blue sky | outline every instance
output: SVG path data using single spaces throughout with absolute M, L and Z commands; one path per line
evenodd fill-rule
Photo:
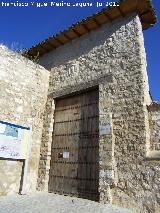
M 17 0 L 4 0 L 2 1 L 0 0 L 0 38 L 0 42 L 10 47 L 21 48 L 28 48 L 45 39 L 48 37 L 61 31 L 85 17 L 97 12 L 103 8 L 100 7 L 98 8 L 95 6 L 84 8 L 79 7 L 75 8 L 71 7 L 38 7 L 34 6 L 26 7 L 2 7 L 2 2 L 6 3 L 17 2 Z M 147 58 L 148 67 L 147 67 L 149 79 L 150 86 L 150 90 L 154 100 L 156 101 L 160 100 L 160 36 L 160 28 L 159 23 L 153 27 L 145 31 L 144 30 L 144 35 Z M 18 3 L 26 2 L 30 3 L 31 1 L 37 3 L 48 2 L 48 3 L 56 1 L 57 2 L 63 2 L 60 0 L 41 0 L 37 1 L 31 0 L 19 0 Z M 155 7 L 158 18 L 160 17 L 160 4 L 159 0 L 153 0 L 154 7 Z M 65 2 L 91 2 L 95 5 L 96 0 L 62 0 Z M 98 0 L 101 3 L 110 2 L 112 1 L 106 0 L 107 1 Z

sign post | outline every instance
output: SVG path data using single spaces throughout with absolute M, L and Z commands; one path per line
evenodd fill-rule
M 30 129 L 30 135 L 29 139 L 28 144 L 26 155 L 26 158 L 24 162 L 24 170 L 22 184 L 22 189 L 20 193 L 22 194 L 26 194 L 27 192 L 26 186 L 27 184 L 27 175 L 28 171 L 29 157 L 31 149 L 32 137 L 31 136 L 32 130 L 32 126 Z

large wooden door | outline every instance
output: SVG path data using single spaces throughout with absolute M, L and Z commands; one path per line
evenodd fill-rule
M 99 125 L 98 90 L 95 90 L 65 98 L 56 100 L 56 104 L 54 122 L 53 141 L 52 145 L 51 160 L 50 176 L 49 183 L 49 191 L 62 194 L 71 195 L 92 200 L 97 201 L 99 200 L 98 186 L 99 184 L 99 145 L 98 141 L 99 135 L 99 131 L 98 127 Z

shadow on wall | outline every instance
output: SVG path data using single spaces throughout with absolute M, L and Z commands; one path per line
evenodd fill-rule
M 97 50 L 102 51 L 101 45 L 102 47 L 107 41 L 106 52 L 107 56 L 112 56 L 114 50 L 116 53 L 118 45 L 119 47 L 124 46 L 118 44 L 119 41 L 117 33 L 115 37 L 114 35 L 118 29 L 119 30 L 122 28 L 123 35 L 124 37 L 128 37 L 128 34 L 125 35 L 123 31 L 124 31 L 124 24 L 127 25 L 133 18 L 137 18 L 135 14 L 131 15 L 130 15 L 124 19 L 115 20 L 114 22 L 105 24 L 105 25 L 101 26 L 101 30 L 98 29 L 90 32 L 89 34 L 86 34 L 81 37 L 70 42 L 46 54 L 40 58 L 40 64 L 46 68 L 50 70 L 51 67 L 55 67 L 64 65 L 70 61 L 74 60 L 85 55 L 88 58 L 90 54 L 87 53 L 91 52 L 94 48 L 98 48 L 96 50 L 97 56 L 99 51 Z M 132 57 L 130 56 L 129 56 L 127 50 L 123 49 L 119 50 L 118 49 L 119 58 L 120 56 L 127 57 Z M 91 56 L 91 60 L 95 60 L 95 59 L 92 54 Z M 50 61 L 46 66 L 45 60 Z M 61 53 L 61 50 L 63 50 L 63 58 L 60 53 Z M 112 37 L 118 39 L 116 40 L 112 41 Z M 106 33 L 106 27 L 107 26 L 108 30 Z M 126 33 L 130 32 L 129 31 L 129 30 L 125 32 Z M 122 35 L 119 35 L 121 38 L 123 36 Z M 107 49 L 109 45 L 110 49 Z M 101 60 L 98 57 L 97 60 Z M 53 59 L 55 58 L 56 60 Z

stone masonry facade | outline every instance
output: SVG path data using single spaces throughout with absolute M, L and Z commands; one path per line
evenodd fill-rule
M 0 48 L 0 112 L 0 120 L 19 125 L 32 128 L 32 145 L 29 162 L 26 188 L 27 192 L 36 190 L 37 176 L 39 160 L 41 139 L 43 123 L 43 116 L 44 108 L 46 103 L 48 87 L 49 72 L 42 67 L 23 57 L 19 54 L 14 53 L 5 47 L 1 45 Z M 5 195 L 9 194 L 18 193 L 20 188 L 20 184 L 22 180 L 23 166 L 24 161 L 7 159 L 0 158 L 0 195 Z
M 40 64 L 50 71 L 49 90 L 47 103 L 45 111 L 44 122 L 39 169 L 39 176 L 37 186 L 37 190 L 48 190 L 48 186 L 50 162 L 53 126 L 54 120 L 54 110 L 55 108 L 54 99 L 66 95 L 92 87 L 99 86 L 99 128 L 100 132 L 99 141 L 99 164 L 100 168 L 99 175 L 99 184 L 100 202 L 117 204 L 131 209 L 135 209 L 138 212 L 159 212 L 160 199 L 159 194 L 160 182 L 160 161 L 151 158 L 147 158 L 147 154 L 150 153 L 150 120 L 151 112 L 149 115 L 147 106 L 151 105 L 152 101 L 149 94 L 148 78 L 146 68 L 146 58 L 144 46 L 142 27 L 139 18 L 136 14 L 132 14 L 126 18 L 119 19 L 111 23 L 105 24 L 99 28 L 57 49 L 46 54 L 40 58 Z M 105 122 L 107 126 L 107 134 L 101 134 L 101 128 Z
M 94 87 L 98 87 L 99 91 L 99 186 L 100 202 L 105 203 L 111 203 L 131 209 L 137 212 L 151 212 L 156 213 L 160 212 L 160 149 L 159 145 L 160 141 L 159 127 L 160 117 L 160 109 L 159 104 L 154 104 L 150 98 L 146 65 L 146 59 L 141 22 L 137 14 L 133 13 L 128 16 L 106 24 L 40 57 L 40 66 L 17 54 L 12 52 L 3 46 L 0 46 L 0 91 L 1 89 L 0 103 L 1 111 L 0 120 L 28 127 L 32 127 L 32 145 L 30 154 L 26 188 L 27 192 L 40 191 L 48 191 L 48 186 L 51 155 L 52 136 L 54 121 L 55 99 L 60 97 L 65 96 Z M 0 159 L 0 180 L 0 195 L 4 195 L 12 193 L 18 193 L 19 191 L 23 170 L 23 161 L 4 159 Z M 105 135 L 102 131 L 104 124 L 107 129 Z

